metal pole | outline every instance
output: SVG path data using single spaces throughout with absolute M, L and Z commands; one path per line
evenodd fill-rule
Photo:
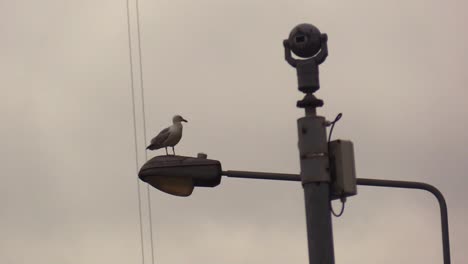
M 327 42 L 328 38 L 326 34 L 322 34 L 316 27 L 310 24 L 300 24 L 291 31 L 289 37 L 282 42 L 285 49 L 285 60 L 296 69 L 299 90 L 307 95 L 297 103 L 297 107 L 305 109 L 305 116 L 297 120 L 298 130 L 300 166 L 301 170 L 300 175 L 304 191 L 309 257 L 309 264 L 334 264 L 334 252 L 330 204 L 330 181 L 328 147 L 326 132 L 326 118 L 316 115 L 316 108 L 323 106 L 323 101 L 316 98 L 313 94 L 320 88 L 319 79 L 319 65 L 324 62 L 328 54 Z M 295 59 L 291 52 L 304 59 Z
M 328 169 L 329 165 L 326 136 L 325 119 L 316 115 L 314 111 L 306 108 L 306 116 L 298 120 L 299 143 L 301 174 L 301 179 L 304 191 L 308 245 L 309 249 L 309 264 L 334 264 L 334 251 L 332 225 L 330 207 L 330 177 Z

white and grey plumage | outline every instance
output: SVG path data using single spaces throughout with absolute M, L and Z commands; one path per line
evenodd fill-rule
M 182 137 L 182 133 L 183 129 L 182 122 L 189 122 L 179 115 L 177 115 L 172 118 L 173 125 L 170 126 L 164 129 L 155 137 L 151 140 L 151 144 L 146 149 L 152 150 L 156 150 L 164 147 L 166 151 L 166 155 L 169 155 L 167 151 L 167 147 L 172 147 L 174 156 L 175 155 L 174 146 L 179 142 Z

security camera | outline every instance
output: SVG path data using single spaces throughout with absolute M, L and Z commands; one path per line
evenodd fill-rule
M 289 37 L 282 42 L 285 49 L 285 58 L 287 62 L 297 70 L 298 82 L 298 89 L 305 93 L 313 93 L 320 88 L 319 79 L 319 71 L 318 66 L 323 63 L 328 55 L 328 49 L 327 44 L 328 38 L 326 34 L 322 34 L 316 27 L 310 24 L 299 24 L 291 30 Z M 292 53 L 303 59 L 293 58 Z

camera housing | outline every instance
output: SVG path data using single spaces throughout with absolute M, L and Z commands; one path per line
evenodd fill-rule
M 298 89 L 302 92 L 307 94 L 316 92 L 320 88 L 319 77 L 319 65 L 324 62 L 328 55 L 328 50 L 327 43 L 328 39 L 327 34 L 323 34 L 314 26 L 310 24 L 299 24 L 291 31 L 288 38 L 283 41 L 283 44 L 285 52 L 285 59 L 292 67 L 296 68 L 298 80 Z M 311 105 L 308 99 L 304 101 L 297 104 L 303 106 Z M 297 59 L 292 56 L 293 53 L 302 59 Z M 311 100 L 313 101 L 312 105 L 316 105 L 315 100 Z
M 321 33 L 318 28 L 310 24 L 300 24 L 294 27 L 290 33 L 288 40 L 291 51 L 296 55 L 300 57 L 305 58 L 311 57 L 315 55 L 320 51 L 321 47 Z

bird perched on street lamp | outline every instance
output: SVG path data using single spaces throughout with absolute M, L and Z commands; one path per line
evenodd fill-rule
M 151 144 L 145 149 L 152 150 L 156 150 L 164 147 L 166 151 L 166 155 L 169 155 L 167 149 L 168 147 L 172 147 L 173 151 L 173 155 L 175 155 L 174 147 L 180 140 L 182 136 L 183 127 L 181 122 L 189 122 L 179 115 L 177 115 L 172 118 L 173 125 L 170 126 L 164 129 L 155 137 L 151 140 Z

